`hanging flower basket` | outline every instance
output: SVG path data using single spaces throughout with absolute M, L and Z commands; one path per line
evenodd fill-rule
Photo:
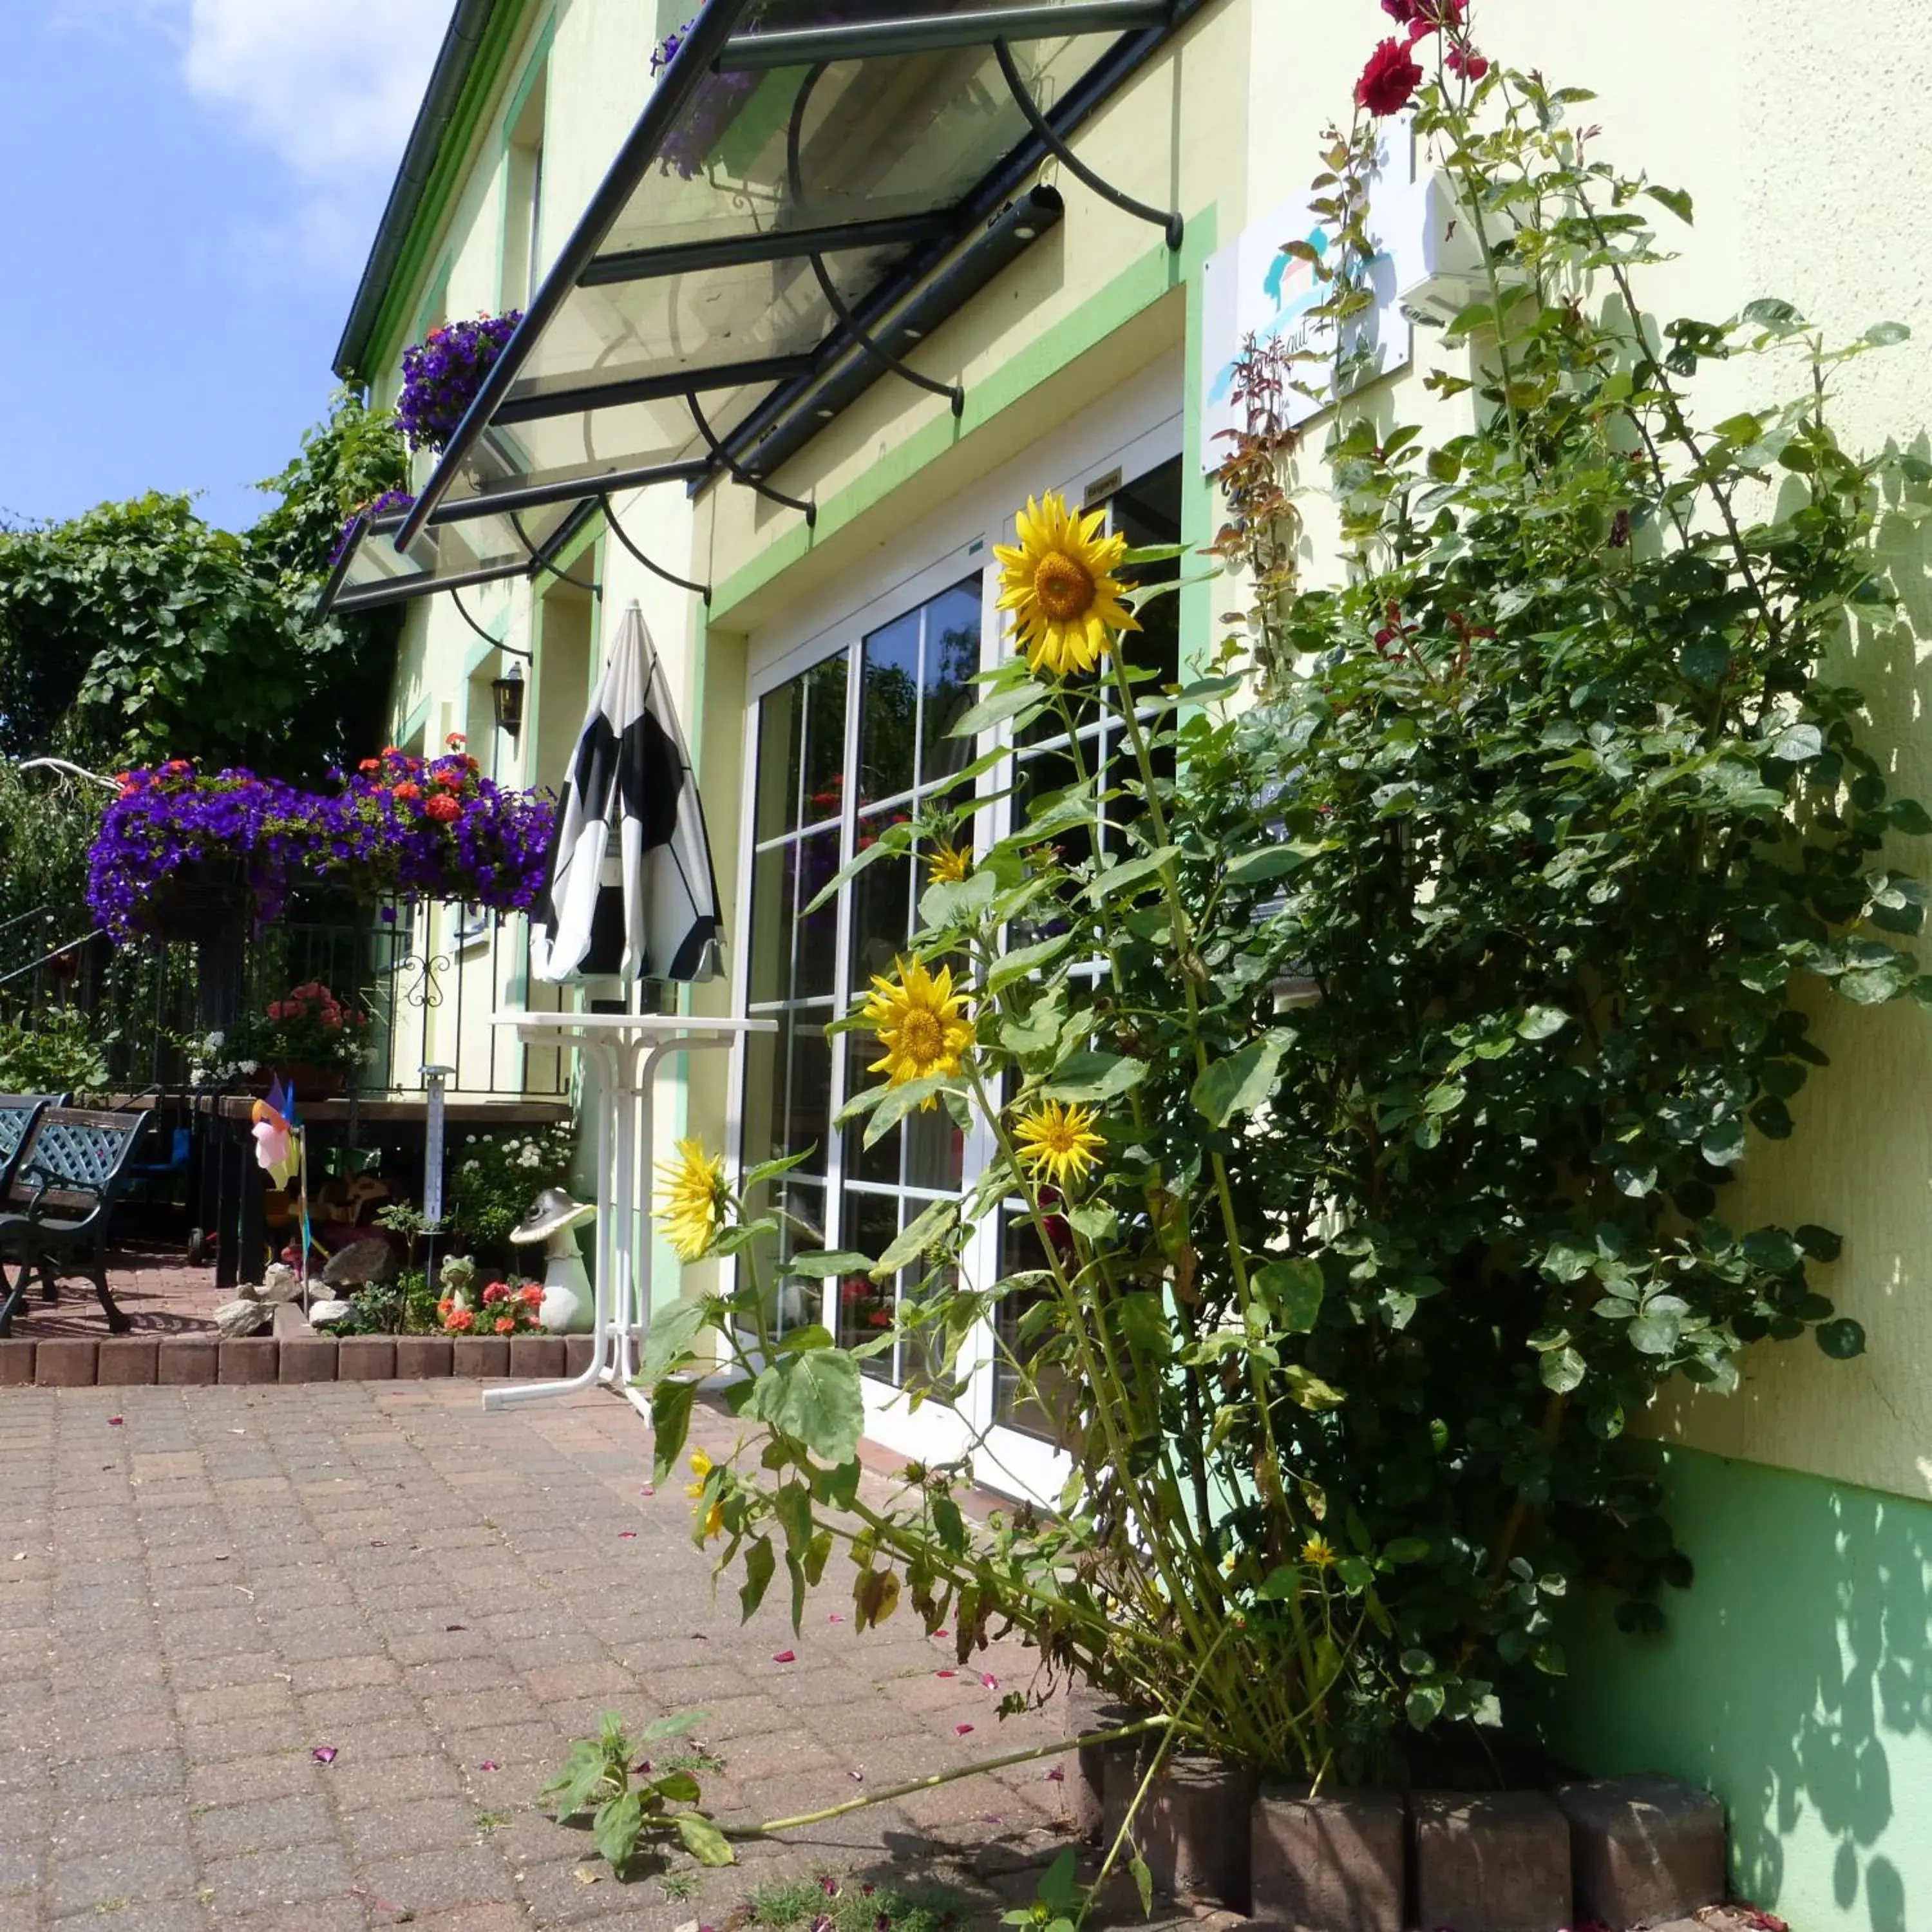
M 412 450 L 440 452 L 454 434 L 491 368 L 523 319 L 522 311 L 514 310 L 499 316 L 486 316 L 449 323 L 430 331 L 423 342 L 404 350 L 402 361 L 402 384 L 396 410 L 397 424 Z
M 502 787 L 482 777 L 454 738 L 446 756 L 428 760 L 388 748 L 326 793 L 310 793 L 239 770 L 202 776 L 185 760 L 127 772 L 90 852 L 88 902 L 98 921 L 118 942 L 146 936 L 198 936 L 216 907 L 226 917 L 251 904 L 257 926 L 272 922 L 297 886 L 341 886 L 367 902 L 390 896 L 405 901 L 457 901 L 502 914 L 529 909 L 542 888 L 555 803 L 548 795 Z

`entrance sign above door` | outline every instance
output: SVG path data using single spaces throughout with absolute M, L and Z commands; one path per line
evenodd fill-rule
M 1282 251 L 1291 242 L 1303 241 L 1324 254 L 1330 238 L 1305 193 L 1283 202 L 1209 259 L 1203 268 L 1202 461 L 1205 471 L 1218 469 L 1232 448 L 1228 438 L 1246 430 L 1245 411 L 1233 397 L 1240 359 L 1250 339 L 1316 358 L 1290 364 L 1289 380 L 1327 394 L 1337 349 L 1334 328 L 1311 317 L 1325 295 L 1312 262 Z M 1413 137 L 1406 115 L 1388 120 L 1370 199 L 1369 231 L 1378 250 L 1368 271 L 1375 302 L 1358 323 L 1361 337 L 1349 346 L 1370 350 L 1378 377 L 1404 368 L 1412 358 L 1412 331 L 1400 298 L 1424 273 L 1424 188 L 1414 182 Z M 1290 427 L 1318 414 L 1327 403 L 1291 389 L 1284 410 Z

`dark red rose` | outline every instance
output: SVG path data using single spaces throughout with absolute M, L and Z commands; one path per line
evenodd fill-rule
M 1382 42 L 1373 52 L 1357 84 L 1354 97 L 1357 106 L 1378 117 L 1398 112 L 1408 104 L 1424 76 L 1422 70 L 1404 44 L 1392 38 Z
M 1479 82 L 1489 70 L 1490 64 L 1486 58 L 1474 50 L 1452 47 L 1447 56 L 1446 64 L 1451 72 L 1465 75 L 1472 82 Z

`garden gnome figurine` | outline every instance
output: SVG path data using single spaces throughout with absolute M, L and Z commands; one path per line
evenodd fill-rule
M 588 1333 L 595 1316 L 591 1288 L 575 1240 L 575 1229 L 595 1217 L 596 1208 L 574 1202 L 562 1189 L 544 1190 L 508 1240 L 522 1246 L 544 1242 L 546 1265 L 538 1321 L 547 1333 L 561 1334 Z

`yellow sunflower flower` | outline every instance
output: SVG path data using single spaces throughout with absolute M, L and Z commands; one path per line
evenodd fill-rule
M 1095 1114 L 1090 1108 L 1048 1100 L 1020 1118 L 1015 1131 L 1020 1157 L 1036 1179 L 1042 1175 L 1062 1191 L 1078 1184 L 1094 1166 L 1106 1142 L 1094 1127 Z
M 701 1496 L 706 1479 L 715 1466 L 712 1459 L 701 1449 L 694 1450 L 689 1459 L 689 1466 L 698 1480 L 694 1483 L 686 1486 L 686 1493 L 694 1499 Z
M 1120 599 L 1125 586 L 1112 574 L 1128 547 L 1123 536 L 1101 536 L 1106 512 L 1075 513 L 1058 493 L 1049 493 L 1039 502 L 1031 499 L 1015 520 L 1019 545 L 994 547 L 1003 571 L 999 608 L 1013 613 L 1017 638 L 1035 674 L 1044 668 L 1060 676 L 1091 670 L 1112 646 L 1112 634 L 1140 628 Z
M 1336 1561 L 1336 1552 L 1327 1540 L 1319 1535 L 1312 1535 L 1305 1541 L 1301 1551 L 1302 1561 L 1318 1569 L 1324 1569 L 1333 1566 Z
M 963 883 L 974 869 L 976 860 L 971 848 L 956 848 L 948 841 L 939 841 L 935 843 L 928 860 L 929 876 L 934 883 Z
M 976 1040 L 974 1020 L 964 1012 L 964 996 L 953 992 L 950 968 L 943 967 L 934 975 L 916 958 L 910 963 L 897 962 L 898 982 L 874 976 L 863 1015 L 878 1036 L 885 1054 L 867 1070 L 886 1073 L 888 1085 L 896 1087 L 934 1075 L 956 1076 L 961 1071 L 962 1056 Z M 922 1103 L 927 1109 L 936 1106 L 936 1096 Z
M 688 1262 L 700 1259 L 712 1244 L 722 1223 L 728 1200 L 723 1156 L 707 1156 L 701 1142 L 693 1138 L 677 1142 L 678 1161 L 657 1163 L 666 1184 L 654 1217 L 662 1224 L 666 1238 L 682 1260 Z
M 724 1526 L 724 1518 L 722 1502 L 713 1503 L 707 1514 L 702 1529 L 702 1539 L 708 1540 L 722 1534 Z

